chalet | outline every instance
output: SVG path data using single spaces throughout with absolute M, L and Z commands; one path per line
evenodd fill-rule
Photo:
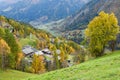
M 27 56 L 32 57 L 32 55 L 36 52 L 38 51 L 36 49 L 31 47 L 32 46 L 26 45 L 28 46 L 23 47 L 22 51 L 26 57 Z
M 44 55 L 44 53 L 43 52 L 38 50 L 38 51 L 35 52 L 36 55 Z
M 6 28 L 10 28 L 11 26 L 10 25 L 6 23 L 4 26 Z
M 52 67 L 50 66 L 54 64 L 53 54 L 52 51 L 51 51 L 47 48 L 40 50 L 38 50 L 28 45 L 26 47 L 25 45 L 22 49 L 22 53 L 23 52 L 25 56 L 25 60 L 27 65 L 31 65 L 33 61 L 33 59 L 32 59 L 34 54 L 39 55 L 41 56 L 43 60 L 46 64 L 47 69 L 50 70 L 51 70 Z M 67 61 L 67 66 L 66 64 L 67 67 L 72 66 L 72 63 L 73 65 L 71 58 L 73 58 L 69 56 L 68 58 L 69 58 Z M 61 58 L 60 56 L 61 50 L 57 49 L 56 52 L 58 56 L 58 60 L 62 59 Z
M 5 22 L 1 21 L 0 22 L 0 26 L 4 27 L 5 28 L 10 28 L 11 26 L 11 25 Z
M 10 30 L 10 32 L 13 32 L 13 27 L 9 24 L 5 22 L 1 21 L 0 22 L 0 27 L 2 27 Z
M 43 52 L 36 49 L 28 45 L 26 47 L 25 45 L 22 49 L 22 53 L 23 52 L 25 56 L 24 61 L 25 59 L 26 63 L 28 66 L 32 64 L 33 60 L 34 59 L 32 59 L 34 54 L 39 55 L 40 55 L 43 60 L 45 60 L 44 53 Z
M 34 55 L 32 54 L 41 55 L 51 55 L 52 54 L 50 50 L 47 48 L 46 48 L 42 50 L 38 50 L 28 45 L 26 47 L 25 45 L 22 49 L 22 51 L 27 58 L 28 56 L 31 57 Z
M 33 54 L 40 55 L 42 55 L 48 58 L 49 58 L 49 60 L 54 57 L 53 56 L 52 50 L 51 52 L 48 48 L 46 48 L 42 50 L 38 50 L 28 45 L 26 47 L 25 45 L 22 49 L 23 54 L 24 52 L 25 57 L 31 57 L 32 59 Z M 60 55 L 61 51 L 58 49 L 57 48 L 56 52 L 58 55 L 58 59 L 60 60 L 61 59 Z

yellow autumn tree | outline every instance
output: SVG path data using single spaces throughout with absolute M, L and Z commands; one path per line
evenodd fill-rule
M 69 46 L 68 49 L 68 53 L 70 54 L 76 51 L 75 50 L 72 46 Z
M 17 69 L 19 69 L 21 62 L 21 61 L 24 57 L 24 54 L 20 52 L 17 54 L 17 55 L 16 68 Z
M 39 55 L 34 55 L 33 57 L 32 68 L 34 69 L 34 73 L 41 73 L 45 72 L 45 68 L 44 57 Z
M 0 21 L 8 22 L 7 21 L 7 20 L 5 16 L 0 16 Z
M 63 48 L 61 46 L 60 48 L 60 52 L 61 50 L 60 55 L 60 59 L 61 67 L 64 68 L 68 66 L 67 61 L 67 56 L 69 55 L 65 54 L 65 53 Z
M 7 68 L 8 66 L 8 55 L 10 52 L 10 48 L 6 42 L 2 39 L 0 37 L 0 66 L 2 70 L 3 68 L 3 70 Z
M 62 47 L 60 47 L 60 52 L 61 50 L 60 54 L 60 58 L 61 58 L 60 60 L 61 64 L 64 60 L 65 62 L 65 53 Z
M 89 43 L 89 49 L 92 55 L 98 57 L 98 56 L 102 56 L 104 52 L 104 50 L 109 41 L 116 40 L 116 37 L 119 31 L 119 28 L 118 21 L 115 15 L 114 14 L 114 13 L 109 14 L 104 12 L 103 10 L 102 12 L 100 12 L 98 16 L 95 17 L 88 25 L 88 27 L 85 31 L 85 35 Z

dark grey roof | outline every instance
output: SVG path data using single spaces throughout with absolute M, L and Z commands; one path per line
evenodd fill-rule
M 51 51 L 47 48 L 46 48 L 42 50 L 42 52 L 51 53 Z

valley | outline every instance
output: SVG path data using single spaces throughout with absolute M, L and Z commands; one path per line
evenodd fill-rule
M 55 35 L 55 33 L 56 31 L 56 34 L 59 33 L 61 34 L 62 33 L 64 34 L 61 36 L 66 36 L 65 38 L 72 40 L 78 43 L 80 43 L 83 39 L 83 37 L 79 36 L 79 39 L 75 40 L 73 39 L 77 37 L 77 35 L 75 35 L 75 37 L 69 35 L 67 34 L 72 34 L 74 31 L 79 30 L 79 32 L 81 32 L 85 29 L 86 29 L 87 26 L 89 22 L 90 21 L 96 16 L 98 15 L 100 11 L 104 11 L 109 13 L 114 12 L 118 19 L 119 22 L 120 20 L 120 14 L 119 16 L 120 8 L 119 10 L 120 1 L 118 0 L 93 0 L 89 2 L 82 7 L 78 12 L 73 15 L 69 16 L 70 17 L 65 18 L 63 23 L 57 23 L 57 20 L 55 23 L 57 24 L 49 24 L 51 23 L 40 25 L 42 24 L 36 26 L 40 28 L 42 27 L 41 26 L 46 26 L 46 28 L 43 27 L 42 28 L 42 29 L 46 30 L 47 29 L 45 28 L 49 29 L 49 27 L 54 26 L 56 27 L 52 28 L 52 30 Z M 77 34 L 80 35 L 84 36 L 84 34 L 82 33 Z M 51 30 L 48 32 L 51 32 L 52 34 Z M 60 27 L 60 31 L 59 29 Z
M 119 15 L 120 9 L 120 0 L 8 0 L 0 0 L 0 80 L 118 80 L 120 77 L 119 71 L 120 55 L 120 13 Z

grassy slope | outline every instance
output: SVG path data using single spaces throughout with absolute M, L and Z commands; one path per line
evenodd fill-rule
M 117 51 L 109 55 L 107 55 L 97 59 L 88 61 L 79 65 L 74 66 L 72 67 L 59 70 L 53 71 L 40 75 L 31 74 L 17 71 L 13 70 L 9 70 L 5 72 L 0 71 L 0 80 L 120 80 L 120 51 Z
M 100 58 L 94 60 L 88 61 L 79 65 L 64 69 L 54 71 L 44 74 L 42 74 L 42 75 L 27 79 L 24 80 L 120 80 L 120 51 L 117 51 L 109 55 L 104 56 Z
M 36 76 L 35 74 L 31 74 L 27 73 L 14 70 L 8 70 L 4 72 L 2 71 L 0 71 L 0 80 L 21 80 L 29 77 Z

